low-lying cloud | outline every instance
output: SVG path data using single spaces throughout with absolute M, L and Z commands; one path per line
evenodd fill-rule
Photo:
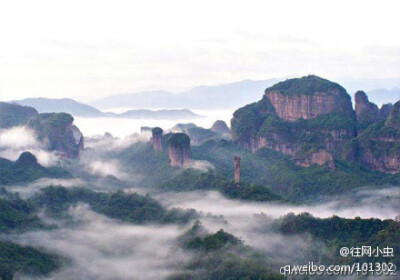
M 37 137 L 35 131 L 27 127 L 23 126 L 18 126 L 8 129 L 0 130 L 0 157 L 2 157 L 13 161 L 17 160 L 21 153 L 28 151 L 35 155 L 39 163 L 45 166 L 52 166 L 57 164 L 60 160 L 60 159 L 55 152 L 46 151 L 44 144 L 37 140 Z
M 162 279 L 175 272 L 176 265 L 188 257 L 176 244 L 177 237 L 186 229 L 175 226 L 137 225 L 125 224 L 92 212 L 85 203 L 71 208 L 69 212 L 76 223 L 75 226 L 52 230 L 30 232 L 19 235 L 11 236 L 12 240 L 19 243 L 47 249 L 60 254 L 68 259 L 71 263 L 45 279 L 97 279 L 101 280 L 118 279 L 141 279 L 145 280 L 156 279 Z

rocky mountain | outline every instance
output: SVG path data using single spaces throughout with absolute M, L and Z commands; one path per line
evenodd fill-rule
M 13 126 L 22 125 L 26 123 L 32 118 L 37 115 L 38 115 L 38 112 L 33 108 L 16 104 L 12 104 L 3 102 L 0 102 L 0 128 L 9 128 Z
M 358 91 L 355 95 L 355 110 L 353 110 L 351 100 L 345 89 L 338 84 L 329 81 L 316 76 L 309 76 L 300 78 L 286 80 L 266 89 L 262 100 L 239 109 L 235 112 L 231 123 L 233 139 L 241 146 L 254 151 L 264 147 L 290 155 L 298 165 L 307 166 L 314 164 L 323 165 L 327 164 L 331 169 L 335 169 L 335 161 L 342 159 L 356 161 L 369 167 L 383 172 L 392 173 L 400 173 L 400 102 L 394 105 L 386 104 L 380 108 L 369 101 L 367 95 L 362 91 Z
M 333 168 L 331 158 L 340 157 L 343 144 L 355 136 L 355 115 L 352 109 L 351 100 L 344 88 L 337 84 L 315 76 L 308 76 L 303 78 L 286 80 L 266 89 L 261 101 L 246 106 L 236 111 L 231 122 L 232 136 L 241 146 L 255 151 L 263 147 L 275 150 L 293 156 L 300 165 L 309 165 L 314 163 L 323 164 L 328 161 Z
M 400 100 L 393 107 L 388 118 L 377 121 L 366 128 L 352 141 L 346 145 L 346 151 L 345 155 L 346 159 L 358 161 L 373 169 L 376 169 L 388 173 L 400 173 Z
M 359 132 L 360 132 L 367 127 L 372 124 L 380 120 L 384 120 L 388 117 L 393 106 L 392 104 L 385 104 L 379 109 L 377 105 L 369 101 L 368 96 L 362 91 L 357 91 L 355 95 L 355 111 L 357 118 L 357 124 Z
M 191 162 L 191 158 L 190 139 L 186 134 L 182 133 L 174 133 L 168 136 L 168 144 L 170 164 L 172 166 L 182 166 L 186 164 Z
M 29 121 L 28 125 L 35 130 L 38 136 L 39 140 L 46 144 L 48 150 L 58 152 L 63 156 L 67 158 L 77 158 L 84 146 L 84 139 L 82 134 L 79 130 L 73 123 L 74 118 L 70 115 L 65 113 L 43 113 L 38 115 Z

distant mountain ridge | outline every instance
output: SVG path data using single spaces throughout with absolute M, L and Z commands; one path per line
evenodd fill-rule
M 202 109 L 217 109 L 236 108 L 250 102 L 256 101 L 262 96 L 264 89 L 279 81 L 278 78 L 263 80 L 247 80 L 216 86 L 200 86 L 178 93 L 173 93 L 161 90 L 155 91 L 147 91 L 135 93 L 118 94 L 100 99 L 90 103 L 90 104 L 99 108 L 105 109 L 122 107 L 151 108 L 179 108 Z
M 36 98 L 29 98 L 27 99 L 10 101 L 10 103 L 31 107 L 35 109 L 40 113 L 58 113 L 62 112 L 70 114 L 76 117 L 101 117 L 124 118 L 147 119 L 170 119 L 174 120 L 199 118 L 200 116 L 187 109 L 150 110 L 145 109 L 131 110 L 117 114 L 118 113 L 103 112 L 92 106 L 75 101 L 75 100 L 66 98 L 62 99 Z

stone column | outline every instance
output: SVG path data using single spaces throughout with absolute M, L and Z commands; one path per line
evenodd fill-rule
M 239 156 L 235 156 L 234 159 L 234 180 L 237 185 L 238 186 L 239 186 L 240 180 L 240 162 L 241 158 Z

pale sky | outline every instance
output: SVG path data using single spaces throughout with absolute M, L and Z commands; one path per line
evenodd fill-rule
M 0 100 L 20 99 L 27 97 L 68 97 L 83 101 L 88 101 L 114 94 L 154 89 L 177 91 L 200 85 L 213 85 L 248 79 L 264 79 L 292 75 L 316 74 L 333 80 L 341 77 L 354 78 L 400 78 L 400 72 L 400 4 L 396 1 L 309 1 L 305 0 L 289 1 L 223 1 L 219 0 L 185 1 L 164 0 L 158 1 L 76 1 L 4 0 L 0 5 Z

